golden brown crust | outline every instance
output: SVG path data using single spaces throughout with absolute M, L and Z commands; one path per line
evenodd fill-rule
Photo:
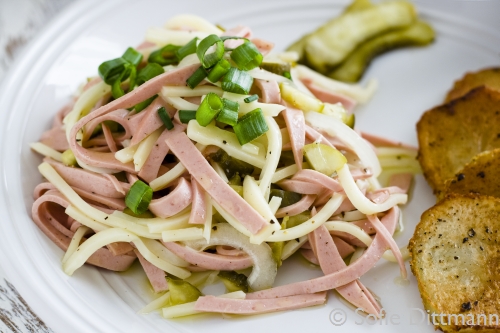
M 500 324 L 496 322 L 496 315 L 500 316 L 500 200 L 492 197 L 475 195 L 458 195 L 452 194 L 428 210 L 424 212 L 409 245 L 412 272 L 416 277 L 425 309 L 431 313 L 457 316 L 445 316 L 435 318 L 436 327 L 446 332 L 500 332 Z M 466 322 L 472 318 L 474 319 L 474 325 Z M 463 315 L 465 322 L 458 316 Z M 483 315 L 487 318 L 485 323 Z
M 455 81 L 453 88 L 449 91 L 444 102 L 448 102 L 456 98 L 460 97 L 464 95 L 471 90 L 478 87 L 483 85 L 495 90 L 500 90 L 500 67 L 495 67 L 493 68 L 488 68 L 480 70 L 476 72 L 470 72 L 465 74 L 464 77 L 459 80 Z
M 480 194 L 492 196 L 500 198 L 500 149 L 494 149 L 494 150 L 481 153 L 474 157 L 471 162 L 465 165 L 463 169 L 458 172 L 453 178 L 446 181 L 445 193 L 467 194 L 471 193 L 476 194 Z
M 418 159 L 422 167 L 424 175 L 437 195 L 445 189 L 445 181 L 454 177 L 473 157 L 479 153 L 500 147 L 500 92 L 484 87 L 478 87 L 463 96 L 448 103 L 436 107 L 424 113 L 417 124 L 417 129 L 419 145 L 419 154 Z

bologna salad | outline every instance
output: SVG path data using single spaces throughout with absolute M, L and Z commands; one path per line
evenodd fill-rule
M 31 148 L 45 156 L 38 169 L 45 180 L 35 188 L 32 215 L 35 224 L 64 252 L 62 270 L 70 276 L 85 263 L 114 271 L 125 271 L 138 259 L 158 297 L 143 309 L 144 313 L 160 310 L 167 319 L 205 312 L 243 314 L 247 315 L 300 308 L 326 303 L 327 290 L 335 289 L 349 302 L 369 314 L 380 315 L 381 305 L 372 292 L 358 280 L 383 257 L 400 265 L 401 275 L 406 278 L 405 249 L 400 250 L 392 237 L 397 228 L 402 228 L 399 205 L 407 203 L 407 193 L 413 174 L 419 170 L 414 161 L 416 149 L 355 130 L 353 109 L 369 100 L 377 86 L 373 80 L 364 86 L 340 83 L 295 63 L 298 55 L 292 52 L 272 53 L 273 44 L 257 37 L 245 25 L 225 30 L 197 17 L 182 14 L 169 20 L 163 28 L 149 28 L 144 42 L 135 48 L 129 47 L 121 57 L 103 62 L 98 69 L 98 75 L 89 79 L 66 106 L 56 114 L 51 128 Z M 280 286 L 273 284 L 283 262 L 297 252 L 321 268 L 325 276 Z M 202 295 L 204 286 L 220 281 L 226 286 L 227 295 Z

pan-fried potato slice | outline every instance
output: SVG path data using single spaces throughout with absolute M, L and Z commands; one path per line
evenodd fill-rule
M 384 2 L 366 9 L 349 12 L 339 17 L 328 22 L 307 38 L 305 48 L 305 52 L 308 63 L 321 72 L 325 73 L 343 61 L 354 49 L 367 40 L 376 35 L 390 30 L 407 26 L 414 22 L 417 16 L 415 8 L 411 3 L 403 1 L 392 1 L 390 2 Z
M 436 327 L 446 332 L 499 332 L 500 300 L 500 234 L 500 199 L 486 196 L 467 196 L 451 195 L 428 210 L 424 212 L 409 245 L 412 272 L 416 277 L 425 309 L 429 311 L 429 315 L 436 314 L 434 320 Z M 466 325 L 470 318 L 474 319 L 474 325 Z
M 447 180 L 445 193 L 468 194 L 479 194 L 492 196 L 500 198 L 500 149 L 494 149 L 494 150 L 481 153 L 474 157 L 471 162 L 465 165 L 463 169 L 456 174 L 454 178 Z
M 418 158 L 425 177 L 437 195 L 445 189 L 445 181 L 452 178 L 468 163 L 480 152 L 487 151 L 500 147 L 500 92 L 483 87 L 479 87 L 460 98 L 443 105 L 434 108 L 424 113 L 417 124 L 417 130 L 419 145 L 419 153 Z
M 362 76 L 365 70 L 370 63 L 372 59 L 378 55 L 396 48 L 407 46 L 424 46 L 434 41 L 435 33 L 430 25 L 422 21 L 418 21 L 407 27 L 387 32 L 376 36 L 364 43 L 355 50 L 349 56 L 340 66 L 336 67 L 334 71 L 329 74 L 330 78 L 346 82 L 357 82 Z
M 488 68 L 480 70 L 476 72 L 470 72 L 465 74 L 463 78 L 455 82 L 453 88 L 449 92 L 446 97 L 445 102 L 448 102 L 463 95 L 472 89 L 480 86 L 484 85 L 492 89 L 500 90 L 500 67 L 493 68 Z

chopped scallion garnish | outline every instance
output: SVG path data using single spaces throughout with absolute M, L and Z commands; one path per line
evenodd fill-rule
M 196 37 L 189 42 L 183 46 L 179 48 L 176 52 L 177 58 L 180 61 L 188 55 L 195 53 L 197 49 L 197 43 L 199 39 L 200 38 Z
M 257 108 L 241 117 L 238 122 L 233 128 L 236 135 L 240 144 L 243 145 L 254 140 L 262 135 L 268 131 L 268 127 L 261 109 Z
M 164 73 L 164 70 L 162 66 L 156 63 L 148 63 L 144 68 L 140 69 L 137 75 L 136 82 L 137 80 L 137 85 L 141 85 L 153 78 L 159 75 Z
M 283 76 L 290 80 L 292 80 L 292 77 L 290 72 L 289 71 L 285 71 L 284 73 L 283 71 Z
M 238 117 L 239 103 L 223 98 L 222 97 L 223 107 L 216 119 L 220 122 L 229 125 L 233 126 L 237 124 L 238 121 Z
M 136 214 L 142 214 L 147 210 L 152 198 L 153 193 L 152 189 L 148 185 L 138 179 L 131 187 L 125 198 L 126 206 Z
M 244 70 L 250 70 L 254 68 L 259 66 L 262 62 L 263 56 L 257 48 L 251 41 L 247 41 L 234 49 L 231 53 L 231 59 L 235 62 L 239 69 Z
M 229 70 L 231 67 L 230 62 L 223 58 L 209 71 L 207 78 L 212 82 L 216 82 L 220 80 Z
M 216 64 L 223 57 L 224 53 L 224 44 L 222 40 L 216 35 L 212 34 L 203 39 L 198 45 L 196 53 L 198 57 L 204 68 L 209 68 Z
M 100 76 L 106 84 L 111 85 L 122 76 L 122 75 L 127 69 L 129 65 L 127 61 L 122 58 L 117 58 L 107 61 L 103 62 L 98 68 L 98 72 Z
M 132 47 L 129 47 L 122 56 L 123 59 L 131 64 L 136 67 L 140 64 L 143 58 L 143 55 Z
M 200 66 L 186 81 L 187 85 L 192 89 L 193 89 L 207 77 L 207 73 L 203 66 Z
M 160 65 L 165 66 L 178 63 L 179 61 L 178 57 L 176 52 L 179 50 L 180 46 L 169 44 L 160 49 L 152 52 L 148 58 L 148 63 L 155 63 Z
M 190 120 L 195 119 L 196 119 L 196 112 L 198 111 L 186 110 L 179 110 L 179 119 L 181 122 L 182 123 L 188 123 Z
M 174 128 L 174 125 L 170 117 L 165 108 L 166 107 L 160 107 L 157 111 L 160 118 L 167 129 L 170 130 Z
M 196 119 L 201 126 L 206 126 L 211 123 L 213 119 L 215 119 L 223 107 L 223 103 L 221 99 L 217 94 L 213 93 L 208 93 L 203 100 L 196 112 Z
M 222 90 L 230 92 L 240 94 L 248 94 L 253 83 L 253 77 L 248 74 L 247 72 L 239 70 L 239 69 L 232 67 L 222 79 Z
M 253 94 L 255 95 L 252 95 L 248 97 L 247 96 L 244 100 L 245 103 L 250 103 L 254 101 L 258 100 L 259 96 L 257 94 Z

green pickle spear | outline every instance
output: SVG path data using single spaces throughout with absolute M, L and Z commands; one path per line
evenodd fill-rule
M 396 48 L 408 46 L 423 46 L 432 42 L 435 37 L 435 33 L 430 25 L 422 21 L 418 21 L 408 27 L 388 32 L 375 37 L 363 44 L 358 48 L 338 67 L 329 74 L 330 78 L 346 82 L 357 82 L 362 76 L 365 70 L 373 59 L 378 55 Z

